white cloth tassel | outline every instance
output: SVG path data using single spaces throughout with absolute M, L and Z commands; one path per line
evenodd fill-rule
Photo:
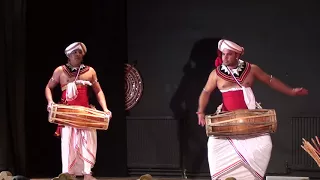
M 242 86 L 242 89 L 244 97 L 245 102 L 249 110 L 250 109 L 256 109 L 256 104 L 255 97 L 251 88 L 250 87 L 246 87 Z
M 67 84 L 66 95 L 66 99 L 67 101 L 71 101 L 77 98 L 78 92 L 77 87 L 75 82 L 72 82 Z

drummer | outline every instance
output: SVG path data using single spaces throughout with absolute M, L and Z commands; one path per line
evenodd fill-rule
M 258 66 L 245 61 L 239 58 L 244 54 L 244 48 L 229 40 L 221 39 L 218 43 L 218 56 L 215 62 L 216 69 L 211 72 L 204 88 L 199 97 L 198 116 L 198 125 L 205 126 L 205 110 L 211 93 L 218 88 L 222 94 L 222 106 L 216 111 L 232 111 L 240 109 L 256 109 L 256 104 L 255 97 L 251 88 L 256 79 L 266 84 L 272 88 L 289 96 L 300 96 L 307 95 L 308 91 L 303 88 L 292 88 L 286 85 L 276 78 L 266 73 Z M 208 140 L 208 159 L 210 172 L 212 179 L 225 179 L 229 177 L 233 177 L 237 179 L 263 179 L 271 156 L 272 142 L 269 134 L 261 134 L 243 138 L 221 138 L 210 136 Z
M 111 119 L 111 113 L 107 107 L 105 96 L 99 84 L 96 72 L 92 67 L 83 64 L 83 58 L 87 51 L 86 46 L 80 42 L 74 42 L 65 49 L 65 54 L 68 58 L 67 63 L 56 68 L 45 89 L 45 96 L 48 103 L 47 107 L 49 112 L 52 104 L 53 104 L 52 91 L 59 83 L 62 91 L 61 103 L 67 105 L 78 105 L 86 107 L 89 107 L 89 102 L 87 92 L 89 86 L 91 86 L 102 109 Z M 97 147 L 97 137 L 96 130 L 88 130 L 78 129 L 67 126 L 62 127 L 58 126 L 55 135 L 61 137 L 62 170 L 62 173 L 68 173 L 74 176 L 84 176 L 84 180 L 90 180 L 95 179 L 92 175 L 92 169 L 95 163 Z

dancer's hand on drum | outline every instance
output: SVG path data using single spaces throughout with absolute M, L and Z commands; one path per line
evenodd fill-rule
M 198 118 L 198 125 L 204 126 L 206 124 L 205 119 L 205 114 L 201 112 L 197 112 Z
M 292 90 L 293 96 L 301 96 L 308 95 L 308 90 L 304 88 L 293 88 Z
M 48 112 L 52 111 L 51 110 L 52 105 L 55 104 L 53 101 L 49 101 L 51 102 L 48 102 L 47 109 Z
M 105 112 L 107 117 L 110 119 L 112 118 L 112 112 L 110 110 L 107 109 L 103 111 Z

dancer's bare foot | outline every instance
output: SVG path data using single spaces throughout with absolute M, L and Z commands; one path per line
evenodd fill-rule
M 84 175 L 84 180 L 98 180 L 92 176 L 93 175 L 87 174 L 89 175 Z

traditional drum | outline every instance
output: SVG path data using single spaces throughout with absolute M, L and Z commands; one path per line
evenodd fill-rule
M 106 130 L 108 129 L 109 121 L 109 117 L 105 114 L 107 113 L 91 108 L 89 108 L 81 106 L 74 106 L 59 104 L 52 104 L 48 119 L 50 123 L 69 126 L 81 129 L 89 129 Z
M 250 110 L 246 109 L 244 110 L 238 110 L 230 112 L 223 112 L 219 114 L 209 115 L 205 115 L 206 125 L 206 133 L 208 137 L 212 135 L 217 136 L 235 136 L 248 135 L 268 133 L 272 133 L 276 132 L 277 128 L 277 121 L 276 114 L 275 110 L 271 109 L 256 109 Z

